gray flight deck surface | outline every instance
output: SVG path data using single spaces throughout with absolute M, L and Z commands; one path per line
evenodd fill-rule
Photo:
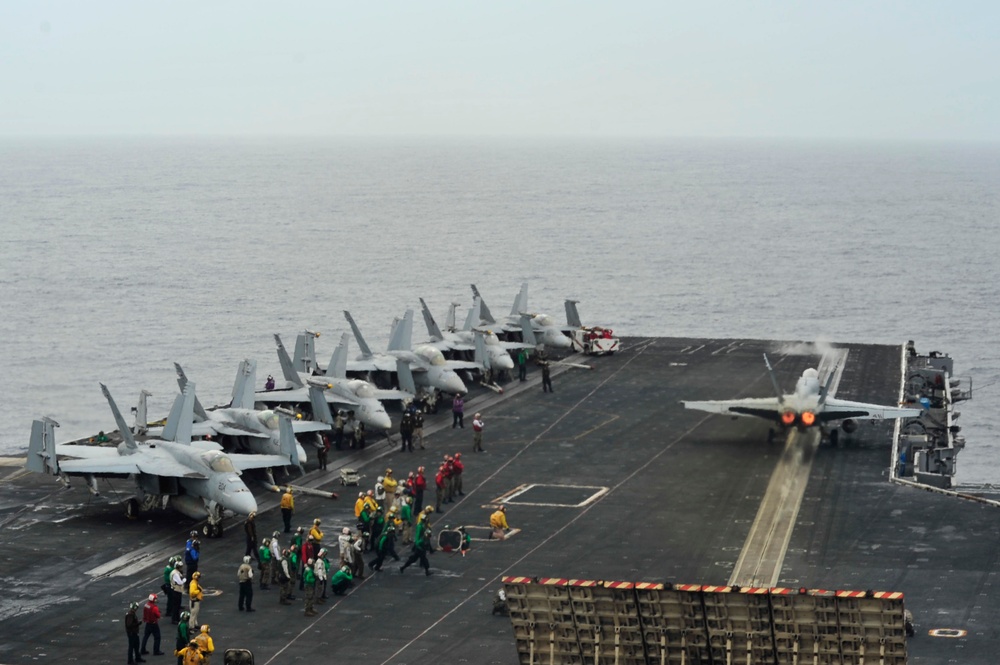
M 314 618 L 303 617 L 301 592 L 292 606 L 279 606 L 277 589 L 254 592 L 255 614 L 237 612 L 236 571 L 244 551 L 242 519 L 228 519 L 222 539 L 202 539 L 202 583 L 208 588 L 200 619 L 211 626 L 220 664 L 225 648 L 251 648 L 256 663 L 347 662 L 363 665 L 386 663 L 515 663 L 519 661 L 509 619 L 491 615 L 492 599 L 503 575 L 724 585 L 731 577 L 785 444 L 783 436 L 767 443 L 767 422 L 685 411 L 678 401 L 770 395 L 773 391 L 760 355 L 767 351 L 784 389 L 790 389 L 804 368 L 816 365 L 817 356 L 782 354 L 791 344 L 754 340 L 630 338 L 616 356 L 588 359 L 595 371 L 561 368 L 553 372 L 555 394 L 543 394 L 535 367 L 527 383 L 509 382 L 505 396 L 476 391 L 466 405 L 466 429 L 451 430 L 448 409 L 428 418 L 428 450 L 386 456 L 383 442 L 361 453 L 332 451 L 329 472 L 311 472 L 299 483 L 340 491 L 340 501 L 298 496 L 294 524 L 307 526 L 318 516 L 330 542 L 344 526 L 354 526 L 353 505 L 359 488 L 339 488 L 337 466 L 361 467 L 364 490 L 389 466 L 398 478 L 424 464 L 430 481 L 443 454 L 463 451 L 465 496 L 432 519 L 436 531 L 459 524 L 486 526 L 494 502 L 530 484 L 539 486 L 508 499 L 508 520 L 517 533 L 504 542 L 475 541 L 467 558 L 439 551 L 431 555 L 432 577 L 414 565 L 401 575 L 396 563 L 356 584 L 344 598 L 332 597 Z M 888 483 L 892 422 L 863 423 L 835 449 L 824 443 L 816 452 L 777 580 L 777 586 L 903 592 L 918 634 L 907 643 L 911 663 L 993 663 L 1000 650 L 1000 601 L 992 591 L 1000 550 L 997 508 Z M 92 500 L 81 482 L 64 491 L 54 479 L 0 466 L 0 663 L 41 662 L 125 663 L 126 641 L 122 622 L 128 602 L 158 591 L 167 557 L 180 553 L 193 522 L 167 512 L 129 523 L 102 481 L 103 496 Z M 894 405 L 899 394 L 901 346 L 845 344 L 850 350 L 837 397 Z M 263 539 L 281 524 L 276 495 L 259 494 L 258 532 Z M 483 411 L 485 454 L 472 453 L 471 417 Z M 173 649 L 175 626 L 162 621 L 164 650 Z M 929 637 L 935 628 L 968 631 L 960 638 Z M 149 656 L 150 663 L 173 663 L 172 656 Z

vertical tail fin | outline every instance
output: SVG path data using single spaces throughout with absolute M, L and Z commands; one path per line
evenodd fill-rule
M 367 359 L 372 357 L 373 355 L 370 349 L 362 335 L 357 325 L 349 312 L 345 310 L 344 315 L 350 326 L 357 342 L 363 358 Z
M 471 286 L 474 298 L 480 299 L 480 307 L 481 321 L 488 324 L 494 324 L 496 321 L 474 283 Z
M 293 360 L 293 365 L 298 372 L 302 372 L 308 374 L 312 374 L 314 370 L 318 369 L 315 352 L 315 338 L 319 336 L 319 333 L 309 330 L 305 330 L 296 337 L 296 342 Z
M 473 327 L 479 325 L 481 321 L 482 302 L 481 298 L 477 297 L 473 300 L 473 304 L 468 313 L 462 329 L 464 331 L 471 331 Z
M 134 451 L 138 450 L 137 444 L 123 417 L 105 384 L 100 384 L 102 391 L 108 402 L 117 425 L 123 438 L 124 444 L 129 451 Z M 190 418 L 189 423 L 193 422 L 193 410 Z
M 537 346 L 538 342 L 534 333 L 531 322 L 531 317 L 526 314 L 520 315 L 520 320 L 522 332 L 522 339 L 525 344 L 529 344 L 533 346 Z
M 395 328 L 388 346 L 388 351 L 399 350 L 404 350 L 408 351 L 412 349 L 412 336 L 413 310 L 408 308 L 403 318 Z
M 143 434 L 148 431 L 147 398 L 153 394 L 144 389 L 140 393 L 137 405 L 134 410 L 135 414 L 135 419 L 133 432 Z
M 516 318 L 523 312 L 528 312 L 528 283 L 523 281 L 520 291 L 516 297 L 511 309 L 510 316 Z
M 194 415 L 195 385 L 192 381 L 187 383 L 182 394 L 178 395 L 168 416 L 162 435 L 164 440 L 188 444 L 192 441 L 192 428 Z
M 287 415 L 279 414 L 279 436 L 280 454 L 288 457 L 291 465 L 300 466 L 301 463 L 299 457 L 291 420 Z
M 325 397 L 323 389 L 311 384 L 308 389 L 310 401 L 313 413 L 313 419 L 324 424 L 333 425 L 334 421 L 332 415 L 329 404 Z
M 474 334 L 474 344 L 475 348 L 474 353 L 474 361 L 487 370 L 492 368 L 491 360 L 486 348 L 485 339 L 483 334 Z
M 398 381 L 400 389 L 415 395 L 417 392 L 414 380 L 409 365 L 401 359 L 397 359 L 396 364 Z
M 432 314 L 423 298 L 420 298 L 422 312 L 428 332 L 432 339 L 433 340 L 438 341 L 443 339 L 443 334 L 441 330 L 434 319 Z M 450 315 L 452 319 L 451 327 L 454 328 L 454 304 L 453 304 Z
M 347 332 L 343 333 L 340 341 L 333 353 L 329 364 L 326 370 L 325 376 L 332 378 L 346 379 L 347 375 L 346 371 L 349 339 Z
M 578 312 L 577 305 L 579 301 L 570 299 L 565 299 L 565 306 L 567 325 L 573 328 L 581 328 L 582 324 Z
M 446 315 L 446 328 L 454 332 L 457 328 L 457 318 L 456 313 L 457 309 L 460 304 L 456 302 L 450 303 L 448 311 Z
M 763 355 L 765 364 L 767 368 L 772 384 L 774 390 L 778 400 L 778 404 L 784 405 L 784 395 L 781 390 L 770 363 L 765 353 Z
M 175 362 L 174 365 L 177 376 L 177 381 L 181 392 L 183 392 L 189 382 L 185 372 L 179 364 Z M 196 396 L 195 400 L 193 412 L 198 422 L 202 422 L 208 419 L 207 413 Z
M 818 408 L 822 408 L 826 401 L 829 395 L 831 386 L 837 374 L 837 365 L 835 364 L 829 371 L 827 379 L 820 392 L 818 403 Z
M 254 360 L 244 359 L 239 366 L 233 387 L 231 405 L 234 408 L 238 408 L 252 410 L 254 407 L 256 379 L 256 363 Z
M 49 473 L 53 475 L 58 475 L 60 471 L 56 453 L 56 446 L 54 430 L 59 424 L 55 421 L 47 417 L 33 421 L 25 468 L 30 471 L 38 473 Z
M 277 347 L 277 354 L 284 378 L 292 385 L 297 388 L 302 388 L 304 385 L 292 362 L 292 361 L 284 347 L 279 335 L 275 333 L 274 337 Z

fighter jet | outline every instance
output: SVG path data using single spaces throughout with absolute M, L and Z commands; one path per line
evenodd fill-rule
M 284 455 L 228 454 L 221 451 L 216 442 L 191 440 L 195 395 L 195 384 L 188 383 L 183 393 L 178 396 L 169 415 L 162 439 L 151 439 L 139 444 L 133 436 L 106 386 L 100 384 L 124 441 L 116 447 L 56 444 L 54 436 L 55 421 L 47 418 L 34 421 L 25 468 L 31 471 L 58 475 L 68 487 L 70 476 L 83 476 L 93 494 L 98 495 L 97 478 L 133 476 L 136 483 L 136 494 L 125 501 L 126 514 L 133 519 L 142 511 L 160 507 L 170 507 L 190 518 L 209 520 L 212 534 L 221 532 L 221 522 L 224 508 L 242 516 L 257 511 L 257 502 L 239 474 L 245 470 L 292 465 L 295 448 L 290 419 L 282 418 L 279 425 Z
M 204 409 L 198 398 L 194 396 L 194 423 L 192 429 L 192 437 L 199 437 L 223 435 L 245 437 L 245 446 L 248 452 L 259 454 L 281 454 L 281 444 L 279 438 L 279 414 L 272 410 L 258 410 L 254 408 L 254 390 L 256 379 L 256 362 L 246 358 L 240 363 L 234 384 L 230 406 L 209 410 Z M 293 434 L 299 434 L 328 430 L 332 427 L 329 423 L 297 419 L 292 420 Z M 181 365 L 174 363 L 178 384 L 182 393 L 189 382 Z M 297 464 L 304 464 L 307 458 L 305 451 L 296 440 Z M 150 436 L 159 436 L 164 428 L 149 428 Z
M 538 342 L 552 348 L 572 349 L 572 341 L 565 333 L 581 327 L 570 322 L 566 327 L 560 327 L 550 315 L 539 313 L 530 313 L 528 309 L 528 283 L 524 281 L 502 329 L 510 331 L 521 331 L 521 315 L 528 315 L 535 338 Z M 475 284 L 471 285 L 473 296 L 481 300 L 481 325 L 493 325 L 497 323 L 482 298 Z M 570 312 L 576 313 L 576 301 L 567 301 L 567 317 L 571 316 Z M 580 318 L 576 314 L 577 324 Z
M 473 305 L 470 309 L 463 328 L 458 331 L 455 326 L 455 311 L 458 303 L 452 303 L 447 317 L 448 327 L 443 331 L 437 324 L 425 301 L 420 298 L 423 316 L 431 341 L 426 343 L 443 351 L 476 351 L 477 338 L 482 340 L 490 368 L 496 371 L 512 370 L 515 366 L 508 350 L 529 347 L 529 344 L 501 341 L 491 330 L 475 330 L 474 325 L 481 320 L 481 299 L 476 298 Z
M 315 420 L 325 423 L 333 423 L 328 403 L 347 405 L 367 428 L 385 431 L 393 426 L 381 399 L 412 399 L 416 390 L 380 390 L 363 379 L 348 379 L 346 373 L 349 336 L 345 332 L 332 356 L 326 372 L 313 376 L 312 372 L 319 372 L 315 359 L 313 342 L 317 334 L 309 331 L 297 338 L 295 364 L 290 358 L 278 335 L 274 335 L 279 360 L 286 383 L 286 389 L 256 392 L 256 400 L 266 403 L 311 403 Z
M 464 394 L 468 391 L 461 378 L 454 371 L 458 369 L 469 369 L 480 370 L 484 369 L 482 364 L 473 362 L 446 360 L 440 350 L 430 345 L 419 345 L 411 347 L 413 310 L 408 310 L 403 318 L 394 328 L 386 354 L 374 354 L 365 341 L 358 327 L 348 311 L 344 313 L 362 352 L 358 359 L 347 363 L 347 372 L 365 372 L 378 371 L 397 372 L 397 359 L 407 364 L 412 374 L 415 384 L 419 388 L 432 388 L 443 392 Z
M 857 420 L 874 420 L 918 417 L 921 413 L 920 409 L 885 406 L 837 399 L 832 396 L 830 388 L 834 378 L 838 374 L 835 367 L 829 371 L 826 382 L 821 386 L 819 371 L 815 368 L 806 368 L 798 379 L 793 393 L 783 394 L 775 377 L 772 367 L 765 354 L 764 359 L 776 396 L 768 398 L 751 398 L 732 400 L 706 401 L 681 401 L 685 408 L 730 415 L 736 417 L 756 417 L 771 421 L 783 428 L 797 427 L 801 430 L 839 422 L 840 428 L 850 434 L 857 429 Z M 830 440 L 834 445 L 837 440 L 837 429 L 830 431 Z

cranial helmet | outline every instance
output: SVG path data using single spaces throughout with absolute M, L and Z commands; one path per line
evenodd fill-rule
M 313 522 L 316 526 L 317 525 L 321 524 L 321 520 L 319 518 L 315 518 Z
M 157 595 L 155 594 L 150 594 L 148 598 L 149 601 L 154 602 L 157 600 Z
M 183 621 L 188 621 L 190 618 L 190 612 L 188 611 L 182 611 L 180 615 L 180 619 Z
M 134 602 L 131 602 L 129 606 L 130 611 L 131 610 L 134 610 L 138 608 L 138 603 Z
M 201 573 L 197 571 L 192 574 L 192 579 L 195 579 L 200 578 L 201 574 Z
M 350 570 L 349 566 L 345 565 L 344 564 L 341 569 L 342 572 L 349 573 L 350 571 Z
M 208 633 L 210 630 L 209 626 L 206 624 L 202 624 L 200 629 L 202 633 Z
M 312 558 L 309 558 L 307 562 L 307 565 L 313 565 L 315 562 L 316 561 Z
M 345 535 L 349 535 L 351 532 L 349 527 L 343 527 L 342 532 Z
M 179 560 L 178 560 L 174 562 L 173 566 L 175 569 L 179 569 L 183 566 L 183 562 Z
M 277 531 L 274 531 L 272 535 L 272 538 L 278 538 L 280 535 L 281 534 Z
M 243 559 L 243 563 L 249 564 L 251 560 L 251 557 L 249 556 L 244 556 Z

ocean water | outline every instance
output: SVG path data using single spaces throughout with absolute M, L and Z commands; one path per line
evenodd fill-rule
M 968 448 L 959 458 L 960 483 L 1000 485 L 1000 445 L 993 419 L 1000 410 L 1000 314 L 1000 145 L 658 140 L 184 139 L 5 139 L 0 142 L 0 333 L 5 416 L 0 422 L 0 455 L 25 451 L 32 419 L 46 414 L 60 422 L 60 441 L 114 427 L 97 382 L 105 382 L 125 411 L 148 388 L 151 415 L 165 415 L 176 391 L 172 362 L 181 362 L 206 403 L 226 401 L 239 360 L 255 357 L 262 373 L 277 372 L 272 333 L 281 333 L 288 344 L 303 327 L 321 331 L 318 353 L 328 355 L 345 324 L 341 310 L 350 309 L 373 346 L 384 346 L 391 320 L 424 297 L 439 317 L 452 300 L 470 304 L 469 282 L 476 282 L 494 313 L 506 313 L 522 281 L 530 281 L 530 309 L 561 315 L 563 298 L 577 297 L 583 321 L 610 325 L 623 335 L 682 335 L 898 343 L 914 339 L 919 351 L 941 350 L 955 357 L 957 374 L 973 378 L 974 399 L 959 408 Z

